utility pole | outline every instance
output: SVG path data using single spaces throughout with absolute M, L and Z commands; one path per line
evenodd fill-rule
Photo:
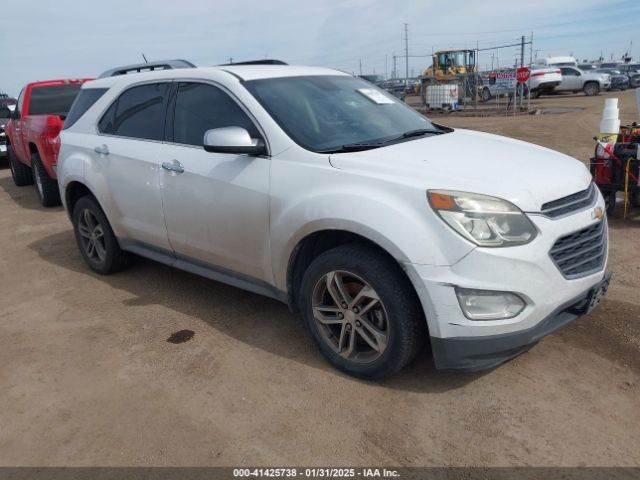
M 406 23 L 404 24 L 405 30 L 405 65 L 406 69 L 405 76 L 405 88 L 409 83 L 408 81 L 409 77 L 409 63 L 408 42 L 408 24 Z
M 533 32 L 531 32 L 530 43 L 530 64 L 533 64 Z
M 392 79 L 394 79 L 395 80 L 397 76 L 397 57 L 394 53 L 393 58 L 393 62 Z
M 384 80 L 388 80 L 388 54 L 385 54 L 385 76 Z
M 524 62 L 525 36 L 521 36 L 521 50 L 520 67 L 522 67 L 524 66 Z
M 359 59 L 359 74 L 362 75 L 362 61 L 363 60 Z

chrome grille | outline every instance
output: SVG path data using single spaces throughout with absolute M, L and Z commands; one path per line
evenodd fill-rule
M 602 220 L 597 223 L 578 231 L 560 238 L 554 244 L 550 252 L 550 256 L 558 268 L 565 277 L 570 279 L 584 276 L 597 271 L 601 269 L 605 261 L 607 245 L 607 235 L 606 220 Z
M 565 197 L 543 204 L 541 209 L 541 213 L 551 218 L 555 218 L 581 210 L 594 204 L 597 197 L 597 188 L 593 182 L 587 189 Z

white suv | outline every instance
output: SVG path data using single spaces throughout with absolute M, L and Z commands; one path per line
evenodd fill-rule
M 206 68 L 186 68 L 115 76 L 84 83 L 63 131 L 58 173 L 61 196 L 74 226 L 78 247 L 90 268 L 104 275 L 128 266 L 132 253 L 286 302 L 304 320 L 316 344 L 334 366 L 360 378 L 378 378 L 392 374 L 411 361 L 428 338 L 437 368 L 476 370 L 490 368 L 530 348 L 539 339 L 594 307 L 607 289 L 607 228 L 602 197 L 582 162 L 545 148 L 504 137 L 439 126 L 368 82 L 334 70 L 280 65 L 237 65 Z

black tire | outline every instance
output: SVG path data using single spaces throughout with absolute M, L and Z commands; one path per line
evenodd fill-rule
M 298 300 L 299 309 L 315 343 L 332 365 L 350 375 L 365 379 L 378 379 L 389 376 L 397 372 L 412 361 L 423 345 L 427 335 L 426 323 L 420 303 L 412 286 L 395 261 L 374 248 L 358 245 L 345 245 L 324 252 L 313 261 L 304 274 Z M 314 295 L 318 285 L 323 285 L 325 276 L 337 271 L 346 272 L 356 275 L 373 289 L 379 298 L 379 308 L 384 312 L 386 325 L 386 341 L 384 351 L 371 361 L 349 359 L 339 354 L 330 346 L 325 334 L 321 333 L 322 325 L 313 317 Z M 349 330 L 348 336 L 355 335 L 358 322 L 352 319 L 353 331 Z
M 60 193 L 57 181 L 51 178 L 45 169 L 38 154 L 34 153 L 31 157 L 32 163 L 32 172 L 36 186 L 36 190 L 40 201 L 43 206 L 48 207 L 57 206 L 61 204 Z
M 598 83 L 596 82 L 587 82 L 584 86 L 583 90 L 586 96 L 593 96 L 598 95 L 600 91 L 600 87 Z
M 608 216 L 612 215 L 615 209 L 616 203 L 616 192 L 609 192 L 604 195 L 606 212 Z
M 531 90 L 530 93 L 530 97 L 531 99 L 535 99 L 539 97 L 540 95 L 540 91 L 536 89 L 537 90 Z
M 8 145 L 7 151 L 10 168 L 13 180 L 16 186 L 25 186 L 33 184 L 33 177 L 31 168 L 24 164 L 18 160 L 14 153 L 11 145 Z
M 636 192 L 634 193 L 630 193 L 629 196 L 629 200 L 632 206 L 635 207 L 640 207 L 640 192 Z
M 75 235 L 78 247 L 85 261 L 92 270 L 100 274 L 105 275 L 117 272 L 129 266 L 131 262 L 131 255 L 121 249 L 110 225 L 105 215 L 96 200 L 90 196 L 85 196 L 78 200 L 73 210 L 72 217 L 72 221 Z M 96 256 L 92 256 L 88 244 L 87 231 L 82 227 L 86 222 L 86 211 L 95 221 L 95 225 L 101 228 L 102 235 L 96 241 L 100 241 L 100 245 L 104 252 L 104 256 L 101 260 Z M 94 246 L 94 252 L 99 250 Z
M 490 101 L 492 97 L 489 88 L 485 87 L 484 87 L 482 91 L 482 95 L 481 96 L 483 101 L 486 102 Z

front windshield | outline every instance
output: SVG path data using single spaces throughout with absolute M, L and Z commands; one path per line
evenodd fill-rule
M 425 129 L 441 133 L 430 121 L 391 95 L 363 80 L 349 76 L 301 76 L 297 77 L 272 78 L 248 81 L 244 84 L 252 94 L 291 138 L 304 148 L 317 152 L 334 150 L 346 145 L 376 142 L 382 142 L 402 135 L 407 132 Z

